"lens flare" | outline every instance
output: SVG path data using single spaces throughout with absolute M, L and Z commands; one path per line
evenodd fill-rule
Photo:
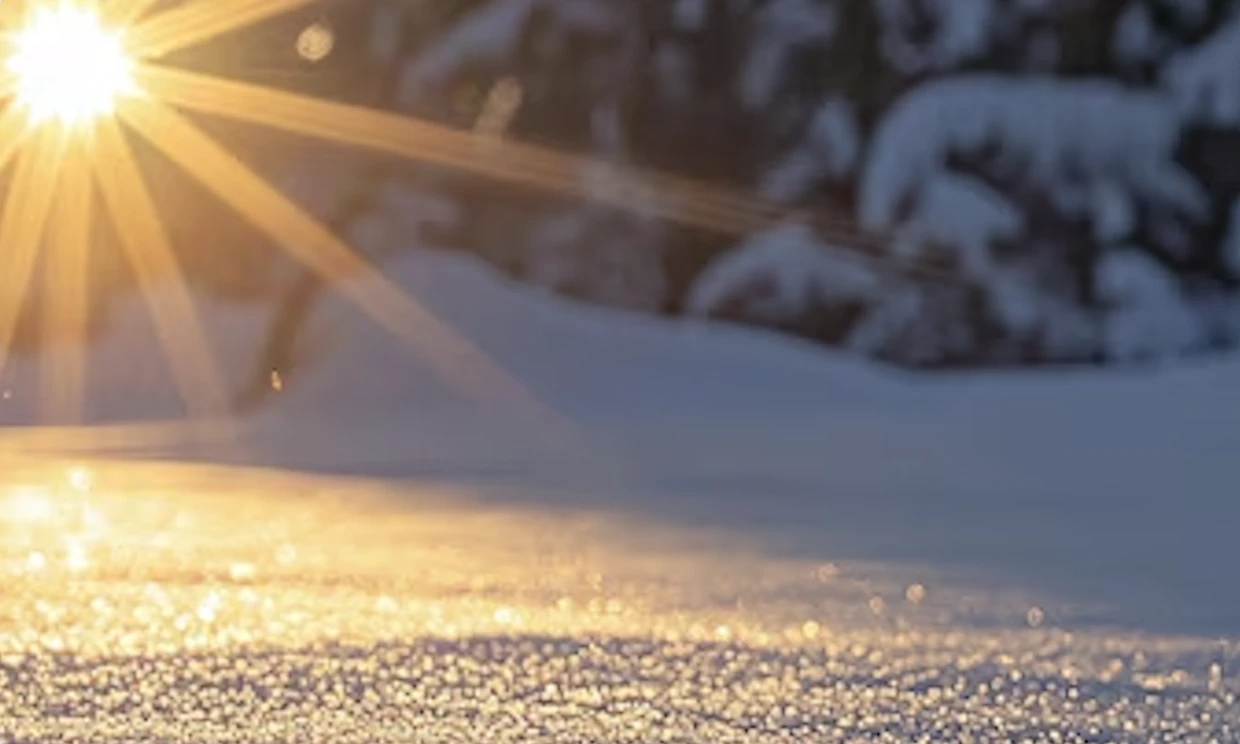
M 32 121 L 38 124 L 52 119 L 68 125 L 77 125 L 114 113 L 117 98 L 137 92 L 132 73 L 133 62 L 126 50 L 120 33 L 106 27 L 97 12 L 87 5 L 64 0 L 60 3 L 35 7 L 28 22 L 15 36 L 7 67 L 16 84 L 16 102 L 27 110 Z
M 225 388 L 209 339 L 197 316 L 186 277 L 133 151 L 135 140 L 154 146 L 151 154 L 168 160 L 399 338 L 417 348 L 446 383 L 473 398 L 497 404 L 575 442 L 583 435 L 577 423 L 546 405 L 483 350 L 380 274 L 370 261 L 309 212 L 283 194 L 193 121 L 191 114 L 205 114 L 541 189 L 566 197 L 595 199 L 615 207 L 727 232 L 747 233 L 754 222 L 765 224 L 771 210 L 718 188 L 643 170 L 624 170 L 609 182 L 649 184 L 650 188 L 585 189 L 582 177 L 600 166 L 588 157 L 510 141 L 503 134 L 522 93 L 514 80 L 494 90 L 492 109 L 474 132 L 382 111 L 320 99 L 178 68 L 170 54 L 319 1 L 305 0 L 0 0 L 0 170 L 11 170 L 10 184 L 0 209 L 0 371 L 6 367 L 36 270 L 44 270 L 43 325 L 80 344 L 87 344 L 87 315 L 95 288 L 90 283 L 89 264 L 97 216 L 111 222 L 152 317 L 190 418 L 215 433 L 240 410 L 236 397 Z M 75 423 L 84 419 L 86 353 L 43 359 L 40 408 L 49 421 Z M 308 58 L 330 53 L 331 30 L 324 25 L 299 39 Z M 277 370 L 269 384 L 278 391 L 288 388 L 287 370 Z

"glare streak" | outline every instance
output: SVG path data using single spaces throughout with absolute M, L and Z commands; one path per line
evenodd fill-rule
M 158 57 L 206 41 L 215 37 L 311 3 L 315 0 L 198 0 L 183 4 L 139 23 L 128 35 L 130 48 L 138 57 Z
M 56 336 L 49 369 L 42 381 L 43 404 L 49 420 L 70 423 L 81 421 L 83 410 L 86 353 L 89 331 L 89 253 L 93 220 L 93 189 L 86 163 L 85 142 L 70 143 L 60 183 L 57 188 L 44 281 L 44 333 Z
M 567 198 L 590 200 L 639 214 L 731 234 L 746 234 L 779 218 L 784 209 L 708 183 L 597 160 L 593 157 L 520 143 L 403 116 L 157 66 L 125 64 L 125 71 L 143 95 L 121 95 L 116 112 L 121 120 L 318 275 L 326 279 L 398 337 L 414 344 L 453 386 L 480 397 L 520 403 L 561 424 L 568 423 L 534 399 L 484 353 L 380 275 L 339 237 L 287 198 L 167 104 L 218 115 L 542 189 Z M 211 354 L 156 210 L 109 105 L 107 113 L 91 108 L 101 139 L 95 164 L 107 204 L 146 298 L 188 404 L 207 401 L 207 412 L 225 408 L 217 374 L 211 374 Z M 106 6 L 110 22 L 127 28 L 122 51 L 141 57 L 159 56 L 304 5 L 313 0 L 193 0 L 156 13 L 154 0 L 119 0 Z M 22 247 L 11 258 L 15 267 L 3 280 L 23 290 L 34 254 L 40 233 L 25 236 L 24 220 L 42 213 L 21 206 L 35 197 L 23 191 L 11 200 L 8 231 Z M 12 291 L 2 301 L 14 304 L 5 323 L 14 324 L 22 300 Z M 0 144 L 0 159 L 10 157 L 19 140 L 7 137 Z M 18 71 L 36 82 L 40 65 L 19 66 Z M 71 327 L 83 311 L 66 306 L 55 311 L 66 313 Z M 10 106 L 0 127 L 14 128 L 14 106 Z M 71 75 L 54 79 L 68 90 L 78 77 Z M 67 379 L 80 378 L 66 368 L 61 374 Z M 347 281 L 365 273 L 367 282 Z
M 14 106 L 8 106 L 0 116 L 0 170 L 3 170 L 22 147 L 27 144 L 30 138 L 31 131 L 26 115 Z
M 376 273 L 373 267 L 324 226 L 257 175 L 243 163 L 175 111 L 151 99 L 129 99 L 119 109 L 123 120 L 152 142 L 164 154 L 312 270 L 340 287 L 340 291 L 396 336 L 421 349 L 447 380 L 485 397 L 499 396 L 505 402 L 543 407 L 478 348 L 430 314 L 411 298 Z M 372 280 L 364 284 L 347 280 L 365 275 Z
M 729 190 L 683 178 L 600 163 L 593 158 L 492 138 L 400 115 L 308 97 L 260 86 L 157 66 L 140 66 L 134 75 L 141 86 L 159 99 L 182 107 L 327 140 L 368 148 L 390 155 L 427 162 L 542 189 L 573 198 L 588 198 L 628 210 L 724 233 L 743 234 L 768 223 L 783 211 L 782 207 L 754 200 Z M 613 187 L 586 192 L 583 182 L 593 172 Z
M 0 244 L 3 248 L 3 262 L 0 266 L 0 370 L 6 366 L 15 330 L 28 290 L 37 252 L 54 197 L 59 163 L 65 142 L 63 132 L 50 128 L 41 128 L 35 135 L 34 142 L 20 153 L 3 216 L 0 220 Z
M 109 211 L 117 224 L 121 241 L 136 275 L 141 293 L 148 306 L 160 340 L 168 352 L 168 357 L 184 399 L 192 414 L 205 419 L 225 413 L 227 404 L 209 341 L 198 320 L 173 249 L 133 156 L 116 122 L 105 118 L 98 123 L 95 167 Z
M 104 10 L 109 21 L 117 27 L 126 27 L 145 16 L 160 0 L 109 0 Z

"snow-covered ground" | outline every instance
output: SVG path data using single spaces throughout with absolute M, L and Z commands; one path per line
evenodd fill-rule
M 159 422 L 179 408 L 136 307 L 121 311 L 92 358 L 91 396 L 98 429 L 53 432 L 17 426 L 0 437 L 0 735 L 25 741 L 253 740 L 691 742 L 886 741 L 1233 741 L 1240 610 L 1231 578 L 1240 557 L 1232 429 L 1239 416 L 1233 360 L 1167 370 L 912 377 L 769 335 L 725 327 L 673 323 L 579 307 L 515 288 L 461 256 L 420 252 L 386 273 L 520 380 L 531 397 L 477 402 L 338 298 L 324 301 L 307 336 L 311 358 L 256 415 L 207 432 Z M 224 377 L 235 387 L 251 373 L 262 313 L 204 305 Z M 10 370 L 2 409 L 8 423 L 29 423 L 39 370 L 27 360 Z M 207 464 L 133 463 L 134 458 L 203 459 Z
M 1233 534 L 1240 523 L 1240 460 L 1233 451 L 1240 399 L 1233 386 L 1240 365 L 1230 359 L 1166 369 L 912 376 L 770 335 L 722 326 L 674 323 L 577 306 L 508 285 L 472 259 L 426 251 L 389 268 L 388 276 L 491 356 L 543 404 L 473 402 L 341 299 L 325 299 L 307 336 L 313 362 L 287 378 L 285 390 L 225 438 L 193 445 L 160 428 L 116 446 L 127 454 L 179 456 L 359 475 L 455 482 L 499 501 L 613 512 L 664 522 L 743 528 L 777 552 L 812 559 L 884 561 L 960 571 L 992 585 L 1051 592 L 1074 610 L 1057 620 L 1069 625 L 1096 622 L 1146 629 L 1240 633 L 1240 598 L 1229 588 L 1240 551 Z M 177 401 L 136 307 L 119 313 L 93 360 L 92 396 L 99 419 L 175 416 Z M 253 372 L 253 354 L 262 326 L 258 311 L 207 307 L 202 312 L 231 385 Z M 29 419 L 37 368 L 28 363 L 10 372 L 2 415 L 11 423 Z M 6 439 L 17 447 L 28 435 L 16 429 Z M 112 437 L 78 437 L 97 446 Z
M 1240 721 L 1234 670 L 1240 645 L 1222 640 L 1060 629 L 1050 622 L 1055 609 L 1019 592 L 978 592 L 923 566 L 914 573 L 881 565 L 779 558 L 740 535 L 569 510 L 479 504 L 466 489 L 372 482 L 205 466 L 105 462 L 65 469 L 63 463 L 0 461 L 0 739 L 29 742 L 211 741 L 244 743 L 319 740 L 347 743 L 678 742 L 765 744 L 796 742 L 1066 742 L 1232 742 Z

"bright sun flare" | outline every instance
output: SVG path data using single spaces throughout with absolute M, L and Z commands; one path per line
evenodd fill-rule
M 309 0 L 0 0 L 0 175 L 8 183 L 0 204 L 0 374 L 4 374 L 19 321 L 27 316 L 27 299 L 35 282 L 43 283 L 42 302 L 31 310 L 44 339 L 68 341 L 40 360 L 36 407 L 49 422 L 79 423 L 83 416 L 93 282 L 89 269 L 99 213 L 110 219 L 191 416 L 209 420 L 228 415 L 231 404 L 176 253 L 130 142 L 143 140 L 298 260 L 399 337 L 421 349 L 449 382 L 477 394 L 542 409 L 521 386 L 477 348 L 380 275 L 350 245 L 256 173 L 182 112 L 205 113 L 357 146 L 404 158 L 425 159 L 489 173 L 492 162 L 479 157 L 470 134 L 402 117 L 182 70 L 166 62 L 169 54 L 318 1 Z M 531 169 L 527 163 L 508 164 L 519 180 L 546 180 L 547 165 Z M 366 273 L 369 282 L 344 281 Z
M 98 13 L 91 7 L 63 1 L 57 4 L 35 7 L 26 27 L 15 36 L 13 52 L 8 61 L 8 70 L 15 78 L 17 103 L 27 109 L 33 121 L 42 122 L 53 118 L 67 125 L 81 124 L 98 117 L 114 113 L 118 97 L 134 92 L 133 61 L 124 47 L 120 33 L 106 28 Z
M 201 326 L 177 256 L 129 140 L 142 139 L 286 251 L 341 292 L 398 337 L 418 347 L 449 383 L 476 395 L 532 408 L 563 424 L 482 351 L 381 276 L 349 244 L 267 182 L 185 114 L 202 113 L 521 184 L 575 198 L 582 196 L 687 224 L 744 235 L 770 218 L 768 208 L 716 187 L 651 172 L 621 176 L 620 184 L 641 184 L 637 200 L 627 187 L 584 193 L 582 179 L 597 163 L 585 158 L 401 116 L 176 68 L 167 55 L 318 1 L 313 0 L 0 0 L 0 48 L 8 58 L 0 63 L 0 174 L 8 174 L 0 218 L 0 374 L 5 369 L 15 331 L 42 256 L 45 263 L 41 327 L 59 329 L 61 338 L 78 339 L 41 369 L 39 405 L 53 421 L 78 421 L 82 413 L 91 287 L 89 268 L 96 212 L 106 213 L 115 229 L 191 414 L 212 418 L 229 408 L 209 341 Z M 368 273 L 367 284 L 343 280 Z

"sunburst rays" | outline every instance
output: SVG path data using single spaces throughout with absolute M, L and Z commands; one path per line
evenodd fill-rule
M 90 285 L 89 280 L 89 249 L 94 211 L 94 191 L 88 169 L 72 166 L 63 169 L 56 189 L 46 252 L 43 282 L 45 301 L 42 321 L 45 355 L 51 359 L 41 392 L 42 405 L 48 420 L 75 421 L 81 418 L 84 406 L 85 351 L 89 328 Z M 70 140 L 63 155 L 66 163 L 79 163 L 90 146 L 81 140 Z
M 310 269 L 334 281 L 347 296 L 393 333 L 425 350 L 447 379 L 464 384 L 472 395 L 520 394 L 519 387 L 461 335 L 450 330 L 398 288 L 375 276 L 365 285 L 347 281 L 369 273 L 369 264 L 338 237 L 279 192 L 184 117 L 150 97 L 126 101 L 120 108 L 121 119 L 150 141 L 168 157 Z
M 117 233 L 137 279 L 139 290 L 148 306 L 159 338 L 167 350 L 175 379 L 192 413 L 204 418 L 220 413 L 227 405 L 226 395 L 206 336 L 195 313 L 191 298 L 181 277 L 181 270 L 152 198 L 116 121 L 105 119 L 98 123 L 92 162 L 108 211 L 115 223 L 126 225 Z
M 121 32 L 135 89 L 117 98 L 114 113 L 83 122 L 53 121 L 32 125 L 13 95 L 17 81 L 0 69 L 0 95 L 10 100 L 0 117 L 0 169 L 15 160 L 7 204 L 0 219 L 0 369 L 5 361 L 41 246 L 47 245 L 51 285 L 44 294 L 54 305 L 43 316 L 75 342 L 86 335 L 89 278 L 85 273 L 94 213 L 108 214 L 151 312 L 174 375 L 192 413 L 207 418 L 222 414 L 226 401 L 208 339 L 197 318 L 176 256 L 126 138 L 126 130 L 139 136 L 308 267 L 343 292 L 381 324 L 424 352 L 449 381 L 474 395 L 528 407 L 558 419 L 477 347 L 429 313 L 414 299 L 377 275 L 362 256 L 268 183 L 176 109 L 205 113 L 453 168 L 575 197 L 582 196 L 584 175 L 597 164 L 583 157 L 476 135 L 390 113 L 337 103 L 170 67 L 159 61 L 169 54 L 314 2 L 310 0 L 188 0 L 162 11 L 157 0 L 8 0 L 0 3 L 0 53 L 7 53 L 32 10 L 50 3 L 97 10 L 107 26 Z M 772 217 L 771 209 L 719 188 L 659 174 L 631 173 L 615 180 L 624 187 L 584 195 L 620 207 L 715 230 L 741 233 Z M 74 415 L 82 406 L 83 356 L 61 355 L 46 384 L 46 406 L 60 415 Z M 368 274 L 365 286 L 349 279 Z M 630 187 L 644 183 L 644 194 Z
M 10 98 L 0 118 L 0 169 L 15 159 L 7 201 L 0 220 L 0 368 L 5 365 L 41 254 L 45 263 L 41 327 L 47 341 L 54 332 L 58 338 L 41 382 L 41 410 L 49 419 L 74 420 L 82 413 L 90 287 L 87 273 L 92 223 L 99 206 L 112 219 L 190 414 L 207 420 L 225 414 L 228 403 L 209 341 L 196 314 L 177 258 L 122 128 L 136 133 L 307 266 L 344 292 L 375 319 L 426 354 L 452 384 L 465 387 L 470 394 L 531 406 L 547 414 L 528 392 L 469 341 L 436 319 L 413 299 L 375 274 L 365 259 L 191 122 L 162 102 L 159 90 L 141 90 L 119 101 L 115 116 L 97 116 L 87 122 L 36 120 L 13 94 L 16 82 L 11 75 L 0 76 L 0 93 Z M 208 0 L 186 3 L 148 17 L 152 0 L 117 0 L 101 7 L 103 18 L 123 29 L 129 23 L 126 44 L 138 72 L 163 80 L 140 60 L 156 57 L 302 5 L 309 0 Z M 8 3 L 0 20 L 0 46 L 9 50 L 23 19 L 42 6 L 37 0 L 18 7 Z M 72 0 L 74 10 L 96 7 L 90 0 Z M 369 282 L 349 281 L 368 274 Z M 46 0 L 58 5 L 70 0 Z
M 140 22 L 128 33 L 130 48 L 135 56 L 146 59 L 155 59 L 173 52 L 202 43 L 216 37 L 312 3 L 315 0 L 191 0 Z M 132 5 L 144 6 L 147 0 L 129 0 Z
M 7 362 L 17 324 L 30 286 L 38 248 L 54 198 L 58 172 L 66 138 L 57 130 L 46 128 L 31 133 L 29 140 L 17 153 L 17 161 L 8 196 L 0 222 L 0 247 L 4 248 L 0 261 L 0 362 Z
M 656 172 L 620 169 L 586 157 L 537 146 L 496 139 L 410 117 L 314 98 L 261 86 L 158 65 L 142 65 L 134 73 L 138 83 L 156 99 L 183 108 L 376 151 L 383 154 L 443 166 L 575 198 L 586 197 L 625 210 L 716 231 L 741 234 L 771 220 L 782 208 L 756 201 L 725 188 Z M 587 191 L 591 176 L 609 179 L 613 187 Z

